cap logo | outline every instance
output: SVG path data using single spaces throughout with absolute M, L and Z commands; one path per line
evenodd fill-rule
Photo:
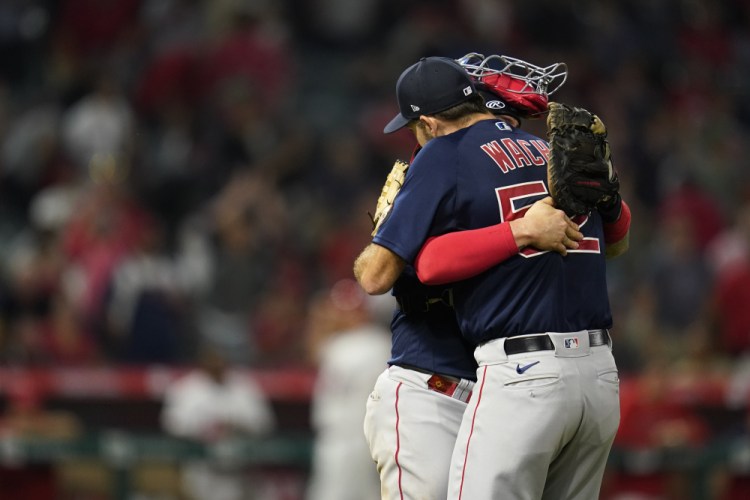
M 472 94 L 472 90 L 471 86 L 468 86 L 463 89 L 463 92 L 466 97 L 467 96 L 471 94 Z
M 420 110 L 419 106 L 418 106 L 411 104 L 410 106 L 412 110 L 413 111 L 415 112 Z
M 502 101 L 497 100 L 493 100 L 485 103 L 486 108 L 491 109 L 497 110 L 505 108 L 505 103 Z

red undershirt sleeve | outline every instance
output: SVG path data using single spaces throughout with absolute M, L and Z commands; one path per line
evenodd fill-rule
M 509 224 L 507 222 L 484 228 L 456 232 L 429 238 L 420 251 L 415 261 L 415 267 L 418 278 L 425 284 L 436 285 L 448 283 L 470 278 L 506 260 L 519 252 Z M 611 244 L 622 240 L 627 234 L 630 227 L 631 213 L 627 204 L 623 200 L 621 215 L 615 222 L 604 225 L 605 242 Z
M 435 285 L 458 281 L 472 277 L 509 258 L 519 252 L 509 223 L 505 222 L 493 226 L 472 230 L 460 231 L 430 238 L 424 244 L 415 261 L 415 267 L 419 280 L 426 284 Z
M 629 207 L 623 200 L 622 203 L 622 208 L 620 216 L 616 221 L 603 225 L 605 243 L 610 244 L 616 243 L 622 240 L 627 234 L 630 228 L 631 214 Z

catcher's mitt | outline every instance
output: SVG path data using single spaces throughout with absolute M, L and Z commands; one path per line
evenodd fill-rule
M 547 130 L 550 147 L 550 156 L 548 164 L 548 177 L 550 193 L 557 207 L 563 210 L 570 216 L 586 214 L 602 203 L 606 203 L 614 197 L 618 196 L 619 184 L 618 176 L 612 164 L 606 128 L 600 118 L 583 108 L 578 108 L 555 102 L 550 102 L 547 120 Z
M 389 214 L 395 198 L 397 194 L 403 185 L 409 164 L 400 160 L 396 160 L 391 170 L 388 174 L 377 202 L 374 214 L 370 215 L 373 225 L 372 237 L 376 234 L 378 229 Z

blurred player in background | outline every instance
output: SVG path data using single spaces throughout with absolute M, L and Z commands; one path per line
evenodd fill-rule
M 455 319 L 451 286 L 426 286 L 417 279 L 414 268 L 407 264 L 394 282 L 388 283 L 381 293 L 392 287 L 399 306 L 392 320 L 393 344 L 389 366 L 380 376 L 367 404 L 365 431 L 373 458 L 380 473 L 382 498 L 411 498 L 444 499 L 447 494 L 449 464 L 459 426 L 476 378 L 476 363 L 472 355 L 473 347 L 462 338 Z M 478 89 L 484 97 L 486 109 L 518 127 L 522 119 L 539 117 L 547 109 L 548 95 L 556 90 L 566 81 L 567 69 L 562 63 L 543 68 L 516 59 L 470 53 L 460 59 L 462 65 L 475 67 L 474 76 Z M 370 244 L 355 261 L 355 274 L 362 284 L 363 275 L 374 265 L 372 260 L 374 247 Z M 492 71 L 478 71 L 476 67 L 487 67 L 490 62 L 502 62 L 502 66 Z M 379 241 L 379 229 L 376 229 L 375 242 Z M 419 148 L 426 142 L 419 140 Z
M 375 298 L 366 296 L 354 280 L 341 280 L 310 303 L 308 321 L 308 340 L 311 359 L 319 368 L 312 401 L 312 426 L 315 433 L 315 441 L 311 475 L 307 493 L 307 500 L 380 500 L 380 490 L 378 474 L 373 465 L 362 430 L 365 408 L 364 403 L 388 356 L 390 349 L 390 337 L 385 322 L 378 313 Z
M 275 429 L 275 418 L 269 402 L 260 387 L 247 378 L 236 375 L 230 371 L 226 359 L 214 348 L 205 345 L 200 352 L 198 368 L 175 382 L 166 392 L 161 418 L 164 429 L 169 434 L 177 437 L 191 439 L 206 444 L 210 444 L 241 435 L 259 436 L 268 434 Z M 232 464 L 218 464 L 205 461 L 196 461 L 186 464 L 183 470 L 183 483 L 186 494 L 192 500 L 251 500 L 243 469 Z

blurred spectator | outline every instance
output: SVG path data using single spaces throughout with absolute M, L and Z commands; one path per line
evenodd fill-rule
M 273 411 L 262 390 L 251 380 L 231 372 L 226 359 L 213 347 L 205 346 L 200 350 L 198 368 L 175 382 L 166 391 L 161 418 L 164 430 L 174 436 L 193 440 L 209 445 L 241 436 L 260 436 L 270 433 L 275 428 L 275 418 Z M 247 500 L 251 488 L 246 483 L 244 471 L 235 465 L 202 460 L 189 463 L 183 469 L 183 485 L 190 499 Z
M 746 200 L 735 209 L 732 225 L 726 228 L 715 237 L 707 249 L 706 257 L 714 275 L 721 275 L 729 268 L 750 260 L 750 195 Z
M 187 222 L 182 234 L 190 236 L 194 248 L 203 249 L 193 253 L 194 265 L 201 265 L 205 270 L 205 282 L 202 286 L 203 291 L 197 298 L 197 318 L 200 334 L 226 353 L 229 359 L 237 363 L 259 362 L 258 334 L 253 330 L 253 323 L 263 322 L 254 315 L 268 314 L 272 315 L 275 309 L 262 306 L 264 302 L 270 304 L 273 290 L 290 290 L 299 284 L 293 276 L 282 276 L 287 232 L 287 206 L 275 186 L 252 170 L 238 170 L 211 203 L 195 214 Z M 277 319 L 292 318 L 285 310 Z M 280 335 L 275 340 L 288 345 Z M 295 301 L 292 311 L 299 310 Z M 202 254 L 204 264 L 198 264 Z M 280 303 L 287 299 L 282 295 Z
M 49 317 L 42 325 L 41 331 L 40 356 L 45 366 L 58 367 L 74 367 L 91 366 L 99 363 L 102 359 L 98 344 L 88 331 L 84 329 L 82 321 L 76 310 L 64 296 L 58 296 L 52 302 Z
M 712 288 L 712 275 L 700 250 L 693 219 L 686 213 L 673 213 L 661 220 L 658 229 L 658 236 L 651 246 L 650 251 L 651 257 L 649 282 L 654 294 L 658 334 L 663 347 L 673 357 L 686 354 L 685 348 L 691 335 L 701 335 L 707 320 L 709 303 L 706 291 Z
M 181 46 L 157 55 L 147 65 L 136 87 L 134 100 L 142 121 L 143 138 L 139 143 L 141 159 L 137 176 L 138 186 L 150 206 L 161 215 L 165 223 L 169 242 L 174 237 L 173 233 L 197 204 L 214 191 L 203 184 L 206 179 L 199 176 L 203 162 L 207 161 L 205 152 L 200 149 L 198 122 L 201 116 L 201 109 L 194 104 L 200 98 L 195 76 L 198 63 L 194 47 Z
M 677 220 L 682 220 L 684 225 L 689 225 L 690 237 L 698 252 L 703 252 L 705 249 L 724 227 L 723 215 L 717 202 L 702 189 L 690 181 L 685 181 L 665 194 L 657 213 L 661 221 L 667 224 Z
M 709 428 L 699 415 L 684 405 L 670 392 L 673 388 L 669 385 L 675 378 L 667 363 L 657 360 L 645 368 L 639 380 L 632 384 L 627 384 L 621 396 L 621 424 L 616 440 L 620 445 L 629 449 L 636 449 L 684 447 L 699 447 L 708 436 Z
M 657 360 L 644 369 L 642 376 L 637 381 L 621 384 L 621 422 L 613 447 L 626 455 L 619 471 L 611 470 L 604 484 L 602 497 L 613 500 L 625 498 L 675 500 L 690 498 L 692 484 L 691 469 L 695 465 L 689 461 L 696 451 L 702 448 L 710 435 L 710 428 L 693 407 L 682 404 L 670 395 L 673 376 L 664 360 Z M 665 461 L 666 457 L 685 457 L 684 461 L 677 460 Z
M 750 353 L 750 201 L 738 210 L 736 222 L 729 232 L 722 235 L 719 241 L 724 245 L 717 246 L 715 251 L 717 270 L 716 283 L 712 295 L 712 311 L 714 324 L 718 331 L 716 336 L 723 354 L 735 358 L 743 354 Z
M 320 157 L 316 162 L 316 168 L 306 174 L 308 188 L 314 193 L 321 203 L 325 201 L 325 209 L 331 211 L 335 214 L 347 214 L 346 209 L 356 203 L 363 192 L 367 192 L 372 186 L 381 181 L 387 172 L 388 165 L 379 165 L 371 158 L 362 137 L 354 130 L 342 129 L 325 134 L 321 139 L 320 150 Z
M 61 180 L 71 173 L 60 146 L 60 125 L 62 113 L 61 105 L 53 99 L 45 99 L 23 111 L 15 120 L 14 125 L 3 138 L 0 156 L 3 165 L 2 174 L 2 191 L 5 205 L 10 199 L 19 208 L 25 209 L 33 196 L 51 182 Z
M 330 222 L 331 226 L 318 243 L 318 254 L 316 259 L 320 266 L 318 270 L 320 278 L 324 285 L 330 286 L 337 281 L 352 276 L 352 264 L 359 253 L 358 245 L 367 245 L 371 237 L 370 233 L 373 226 L 369 214 L 373 213 L 377 196 L 374 192 L 365 192 L 349 204 L 349 208 L 340 212 Z
M 32 364 L 49 363 L 43 345 L 49 339 L 45 338 L 53 324 L 53 304 L 61 297 L 62 291 L 61 280 L 66 268 L 66 262 L 61 251 L 61 243 L 59 233 L 59 218 L 64 220 L 64 207 L 45 207 L 46 202 L 53 201 L 45 190 L 45 195 L 38 194 L 33 198 L 30 210 L 31 224 L 13 238 L 7 250 L 2 272 L 6 287 L 2 296 L 2 316 L 6 329 L 6 347 L 12 362 Z M 50 213 L 49 208 L 53 208 L 54 214 Z
M 286 113 L 294 113 L 295 101 L 292 96 L 281 100 L 284 106 L 292 109 L 274 109 L 273 103 L 266 94 L 267 82 L 260 82 L 243 75 L 232 75 L 217 82 L 215 90 L 207 94 L 207 111 L 200 129 L 201 146 L 210 157 L 210 161 L 200 165 L 197 174 L 200 180 L 203 196 L 211 196 L 231 181 L 234 171 L 249 167 L 263 175 L 267 181 L 281 185 L 295 178 L 305 166 L 312 138 L 303 115 L 295 120 L 288 120 Z
M 141 2 L 140 17 L 147 34 L 145 41 L 148 45 L 149 52 L 158 55 L 180 48 L 190 48 L 190 52 L 197 52 L 207 36 L 206 3 L 194 0 L 150 0 Z
M 390 21 L 389 2 L 374 0 L 369 0 L 353 3 L 346 0 L 311 0 L 303 3 L 298 12 L 293 13 L 293 18 L 299 25 L 308 42 L 316 43 L 337 51 L 358 50 L 368 43 L 373 43 L 381 34 L 386 22 Z
M 655 297 L 650 283 L 644 283 L 632 290 L 627 299 L 627 304 L 615 304 L 628 313 L 618 322 L 618 326 L 613 333 L 613 351 L 616 357 L 619 372 L 623 376 L 630 376 L 638 374 L 650 360 L 662 355 L 664 349 L 657 322 L 656 305 Z
M 363 426 L 366 399 L 390 354 L 390 332 L 376 316 L 368 298 L 353 279 L 339 281 L 312 301 L 309 307 L 307 332 L 310 358 L 318 367 L 318 374 L 312 402 L 312 426 L 316 436 L 311 475 L 307 500 L 374 500 L 380 498 L 380 481 L 364 437 Z
M 281 104 L 295 71 L 295 55 L 288 40 L 287 26 L 280 17 L 280 3 L 267 0 L 256 0 L 252 2 L 233 0 L 217 0 L 207 4 L 207 15 L 211 40 L 200 75 L 205 85 L 204 90 L 207 95 L 217 91 L 223 82 L 239 77 L 261 93 L 260 101 L 270 110 Z
M 304 357 L 304 339 L 301 333 L 304 326 L 305 310 L 298 305 L 307 301 L 306 276 L 305 271 L 300 264 L 289 259 L 283 259 L 278 272 L 279 281 L 270 286 L 254 309 L 250 325 L 257 351 L 256 365 L 275 367 L 299 365 Z
M 133 36 L 139 7 L 142 0 L 63 0 L 59 8 L 59 13 L 55 20 L 57 31 L 56 35 L 58 44 L 65 44 L 70 46 L 77 56 L 87 60 L 96 60 L 103 58 L 112 53 L 129 38 Z
M 185 289 L 179 275 L 180 269 L 170 256 L 166 255 L 163 230 L 157 222 L 145 227 L 141 238 L 135 241 L 131 252 L 118 263 L 113 270 L 108 292 L 107 309 L 106 332 L 118 346 L 116 355 L 119 361 L 137 364 L 174 364 L 188 358 L 194 338 L 189 332 L 187 311 L 189 290 Z
M 120 262 L 133 252 L 153 223 L 152 216 L 128 190 L 121 180 L 108 178 L 99 183 L 88 184 L 76 204 L 73 215 L 64 227 L 61 236 L 66 267 L 64 279 L 65 292 L 72 302 L 85 325 L 96 335 L 104 350 L 114 355 L 116 346 L 110 342 L 105 319 L 106 294 L 111 284 L 112 274 Z M 117 175 L 116 166 L 112 166 L 111 175 Z
M 94 78 L 92 91 L 73 104 L 64 114 L 62 120 L 63 139 L 65 147 L 81 173 L 79 177 L 84 178 L 90 175 L 95 178 L 100 175 L 111 173 L 96 171 L 102 169 L 117 169 L 121 172 L 127 172 L 133 153 L 133 143 L 135 120 L 131 104 L 114 75 L 104 68 Z
M 199 173 L 211 195 L 227 181 L 235 169 L 248 165 L 261 172 L 271 181 L 285 180 L 304 165 L 301 160 L 307 152 L 310 138 L 306 129 L 304 116 L 297 113 L 295 120 L 289 120 L 287 113 L 296 113 L 297 97 L 290 89 L 297 76 L 296 55 L 289 41 L 286 25 L 281 21 L 278 2 L 264 1 L 247 2 L 232 0 L 220 0 L 206 4 L 211 43 L 205 45 L 194 77 L 199 85 L 202 104 L 206 105 L 206 120 L 201 133 L 212 158 Z

